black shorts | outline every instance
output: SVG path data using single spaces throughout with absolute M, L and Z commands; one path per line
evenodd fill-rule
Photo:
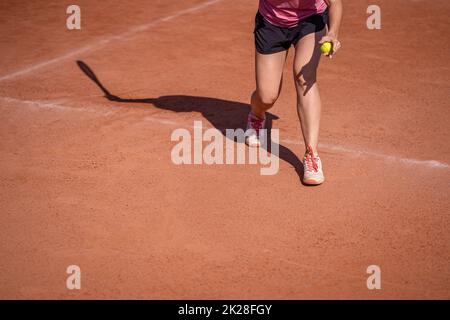
M 284 51 L 289 49 L 291 45 L 296 45 L 299 40 L 306 35 L 311 33 L 315 33 L 323 30 L 328 23 L 328 9 L 325 12 L 308 17 L 300 22 L 297 26 L 290 28 L 279 27 L 271 24 L 258 11 L 255 18 L 255 26 L 254 33 L 256 50 L 262 54 L 269 54 Z

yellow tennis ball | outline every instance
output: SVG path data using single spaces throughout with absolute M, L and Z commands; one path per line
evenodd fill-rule
M 330 42 L 325 42 L 321 45 L 320 49 L 323 54 L 326 54 L 330 53 L 330 52 L 332 48 L 332 43 Z

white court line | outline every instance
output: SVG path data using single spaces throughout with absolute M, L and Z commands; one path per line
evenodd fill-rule
M 97 50 L 106 45 L 116 41 L 125 41 L 130 39 L 130 38 L 138 33 L 143 32 L 161 23 L 167 22 L 183 15 L 198 11 L 223 0 L 209 0 L 198 5 L 178 12 L 172 15 L 158 19 L 146 24 L 140 26 L 134 27 L 123 33 L 115 36 L 111 36 L 80 48 L 69 52 L 61 56 L 45 61 L 36 64 L 21 70 L 6 75 L 0 76 L 0 81 L 10 80 L 11 79 L 28 74 L 34 71 L 79 55 L 83 53 L 89 52 Z
M 320 143 L 321 149 L 340 153 L 348 153 L 354 156 L 362 156 L 379 158 L 388 161 L 392 161 L 415 166 L 423 166 L 434 169 L 449 169 L 450 165 L 444 162 L 433 160 L 421 160 L 396 156 L 367 150 L 361 150 L 325 143 Z M 56 103 L 41 101 L 35 101 L 23 100 L 7 97 L 0 97 L 1 100 L 7 103 L 25 105 L 25 106 L 42 108 L 46 109 L 66 111 L 87 112 L 95 113 L 105 115 L 111 114 L 113 111 L 103 111 L 104 107 L 94 106 L 92 108 L 72 107 Z M 142 120 L 170 126 L 185 126 L 185 123 L 164 119 L 152 116 L 147 116 Z M 280 142 L 292 145 L 304 145 L 301 142 L 289 139 L 280 139 Z M 121 110 L 121 107 L 111 106 L 107 108 L 114 108 L 115 111 Z
M 435 160 L 422 160 L 400 157 L 372 151 L 368 150 L 359 150 L 345 147 L 337 145 L 333 145 L 325 143 L 320 142 L 319 145 L 321 149 L 341 153 L 349 153 L 353 155 L 360 156 L 369 156 L 383 159 L 387 161 L 393 161 L 400 162 L 405 164 L 414 165 L 426 166 L 432 168 L 450 168 L 449 164 Z M 301 142 L 288 139 L 280 139 L 281 141 L 289 144 L 300 145 L 305 145 Z
M 107 114 L 111 113 L 106 111 L 104 112 L 100 112 L 97 110 L 86 108 L 81 108 L 71 107 L 64 105 L 59 104 L 46 101 L 38 101 L 23 100 L 7 97 L 0 97 L 1 100 L 7 103 L 16 104 L 20 104 L 25 105 L 31 107 L 35 107 L 43 109 L 47 109 L 56 110 L 66 111 L 70 110 L 71 111 L 88 112 L 95 113 Z

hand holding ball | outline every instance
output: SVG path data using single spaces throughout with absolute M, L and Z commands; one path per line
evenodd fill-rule
M 330 42 L 325 42 L 321 45 L 320 49 L 322 53 L 327 55 L 331 52 L 332 48 L 332 43 Z

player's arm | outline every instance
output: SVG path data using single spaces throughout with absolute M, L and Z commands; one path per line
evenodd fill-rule
M 340 49 L 341 45 L 338 39 L 342 18 L 343 11 L 343 7 L 342 0 L 325 0 L 329 8 L 329 26 L 327 34 L 323 37 L 319 43 L 330 42 L 332 43 L 332 51 L 328 55 L 330 58 Z

